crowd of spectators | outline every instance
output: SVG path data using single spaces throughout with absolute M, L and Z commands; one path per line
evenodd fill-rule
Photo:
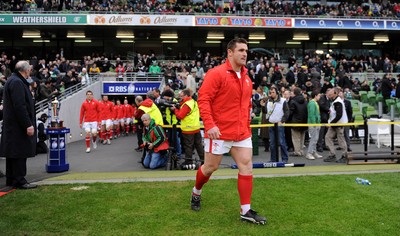
M 32 71 L 31 75 L 36 101 L 52 97 L 77 84 L 84 86 L 90 84 L 94 74 L 105 72 L 115 75 L 116 80 L 122 80 L 133 75 L 140 76 L 156 74 L 164 77 L 167 87 L 177 90 L 190 86 L 195 92 L 201 85 L 205 74 L 210 69 L 224 62 L 224 57 L 212 57 L 209 52 L 202 52 L 198 50 L 193 56 L 178 54 L 175 60 L 161 60 L 153 53 L 145 54 L 137 53 L 132 60 L 122 60 L 117 56 L 108 58 L 104 55 L 96 55 L 86 56 L 79 60 L 68 60 L 63 55 L 63 49 L 59 52 L 45 59 L 31 58 Z M 294 84 L 307 93 L 319 88 L 324 93 L 329 87 L 340 86 L 345 92 L 347 98 L 360 98 L 359 92 L 373 90 L 377 93 L 381 92 L 382 75 L 377 75 L 372 84 L 363 78 L 358 78 L 359 73 L 368 72 L 376 72 L 385 73 L 390 82 L 393 96 L 400 97 L 400 91 L 396 93 L 396 89 L 400 90 L 396 77 L 400 77 L 400 61 L 395 61 L 388 58 L 376 57 L 345 58 L 339 55 L 319 56 L 307 56 L 298 60 L 294 55 L 290 55 L 286 65 L 272 57 L 260 56 L 248 61 L 249 76 L 253 81 L 254 92 L 261 86 L 263 90 L 273 85 L 283 88 L 289 88 Z M 14 55 L 9 57 L 3 52 L 0 58 L 0 87 L 5 84 L 6 79 L 14 69 L 17 59 Z M 196 81 L 194 86 L 191 81 Z
M 233 0 L 225 1 L 224 5 L 219 4 L 222 1 L 194 1 L 188 0 L 180 1 L 130 0 L 83 0 L 79 1 L 69 0 L 6 0 L 0 2 L 0 11 L 11 11 L 15 12 L 22 11 L 51 11 L 90 12 L 119 13 L 183 13 L 187 14 L 206 13 L 217 13 L 255 15 L 279 15 L 314 16 L 328 16 L 335 17 L 339 16 L 350 17 L 400 17 L 400 4 L 395 1 L 369 0 L 358 0 L 353 3 L 345 1 L 329 2 L 325 5 L 320 4 L 319 1 L 299 1 L 263 0 L 243 1 Z

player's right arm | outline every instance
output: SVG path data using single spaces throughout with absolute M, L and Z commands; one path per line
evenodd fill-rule
M 221 79 L 219 74 L 217 70 L 213 70 L 208 71 L 204 79 L 204 81 L 199 91 L 198 106 L 199 104 L 200 113 L 206 132 L 209 138 L 214 139 L 218 139 L 221 134 L 218 127 L 215 123 L 212 112 L 212 103 L 216 97 L 218 92 L 221 87 Z

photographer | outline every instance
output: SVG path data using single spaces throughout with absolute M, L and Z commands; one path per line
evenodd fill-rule
M 144 167 L 147 168 L 154 169 L 162 167 L 166 165 L 168 159 L 166 156 L 169 145 L 166 135 L 162 127 L 154 123 L 156 122 L 151 118 L 149 114 L 144 114 L 141 118 L 144 126 L 143 131 L 143 146 L 147 149 L 147 153 L 145 158 L 143 162 Z
M 173 111 L 171 111 L 171 107 L 179 107 L 179 103 L 177 99 L 175 98 L 174 97 L 174 92 L 171 90 L 167 90 L 162 93 L 159 105 L 160 107 L 164 107 L 164 109 L 160 109 L 165 116 L 164 117 L 165 124 L 172 125 L 178 125 L 180 122 Z M 176 152 L 179 159 L 181 158 L 181 154 L 182 152 L 181 147 L 180 134 L 178 130 L 177 129 L 175 133 L 172 133 L 172 129 L 167 129 L 167 135 L 170 142 L 170 145 L 174 145 L 175 147 Z M 175 142 L 172 141 L 175 140 Z M 174 137 L 172 136 L 175 135 Z
M 189 164 L 195 164 L 193 158 L 193 151 L 195 147 L 202 163 L 204 160 L 204 151 L 202 143 L 202 137 L 200 131 L 200 115 L 198 105 L 197 103 L 191 96 L 192 91 L 189 89 L 183 89 L 179 94 L 179 96 L 182 100 L 179 108 L 173 107 L 170 109 L 173 110 L 177 118 L 181 120 L 181 126 L 183 142 L 185 153 L 185 160 L 184 165 Z

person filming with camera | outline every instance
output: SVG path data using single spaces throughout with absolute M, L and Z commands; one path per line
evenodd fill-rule
M 185 151 L 185 160 L 184 165 L 191 164 L 195 164 L 193 158 L 193 151 L 195 147 L 202 163 L 204 160 L 204 150 L 202 142 L 202 137 L 200 131 L 200 115 L 199 108 L 197 103 L 191 96 L 192 92 L 190 89 L 186 88 L 179 93 L 180 100 L 181 98 L 180 108 L 174 107 L 171 108 L 174 112 L 176 116 L 181 122 L 181 126 L 183 142 L 183 146 Z

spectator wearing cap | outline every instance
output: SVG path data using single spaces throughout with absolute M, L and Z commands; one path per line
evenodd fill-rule
M 48 138 L 45 132 L 45 124 L 48 118 L 47 114 L 43 113 L 37 120 L 36 125 L 37 123 L 37 137 L 36 154 L 45 153 L 49 152 L 48 151 L 48 148 L 45 142 Z

